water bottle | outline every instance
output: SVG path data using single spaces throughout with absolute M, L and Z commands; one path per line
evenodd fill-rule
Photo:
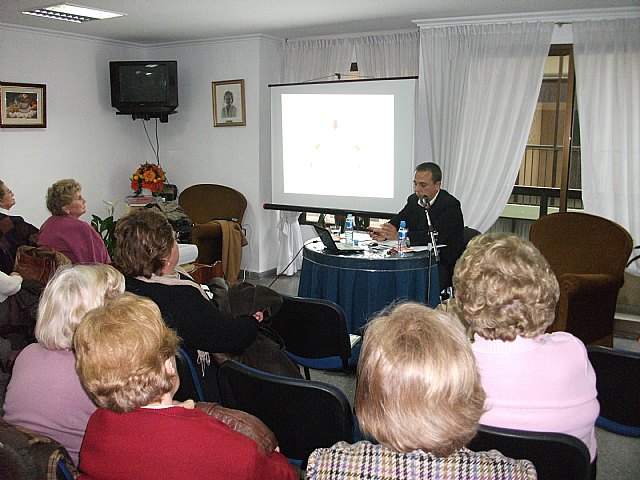
M 406 222 L 401 220 L 400 225 L 398 232 L 398 242 L 397 249 L 398 255 L 404 256 L 406 250 L 409 246 L 408 230 L 406 227 Z
M 355 244 L 354 243 L 353 235 L 354 221 L 353 216 L 352 214 L 348 214 L 345 223 L 345 243 L 351 245 Z

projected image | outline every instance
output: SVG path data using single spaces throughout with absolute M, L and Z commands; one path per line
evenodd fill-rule
M 291 193 L 365 197 L 394 198 L 394 96 L 385 94 L 282 94 L 282 120 L 284 192 Z

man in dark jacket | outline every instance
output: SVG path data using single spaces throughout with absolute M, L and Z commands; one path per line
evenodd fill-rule
M 406 221 L 411 245 L 426 245 L 431 242 L 425 208 L 418 203 L 421 197 L 427 197 L 422 201 L 428 201 L 429 206 L 428 210 L 438 245 L 447 245 L 439 250 L 440 256 L 439 273 L 441 290 L 451 286 L 451 280 L 454 266 L 464 247 L 463 237 L 464 223 L 460 202 L 445 190 L 441 188 L 442 173 L 440 168 L 436 163 L 427 162 L 418 165 L 415 170 L 413 180 L 415 193 L 409 196 L 403 209 L 380 228 L 370 228 L 372 239 L 377 240 L 397 240 L 397 231 L 402 220 Z

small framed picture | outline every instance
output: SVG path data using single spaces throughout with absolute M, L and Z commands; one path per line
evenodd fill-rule
M 46 128 L 46 85 L 42 84 L 31 84 L 0 82 L 0 127 L 11 128 Z
M 246 118 L 244 83 L 244 79 L 234 80 L 212 82 L 212 93 L 214 121 L 214 127 L 231 126 L 246 126 Z

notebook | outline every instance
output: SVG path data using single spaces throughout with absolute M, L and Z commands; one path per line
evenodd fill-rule
M 315 230 L 324 246 L 326 250 L 333 254 L 346 254 L 359 253 L 364 251 L 364 248 L 355 245 L 351 245 L 343 243 L 336 243 L 328 230 L 314 225 Z

